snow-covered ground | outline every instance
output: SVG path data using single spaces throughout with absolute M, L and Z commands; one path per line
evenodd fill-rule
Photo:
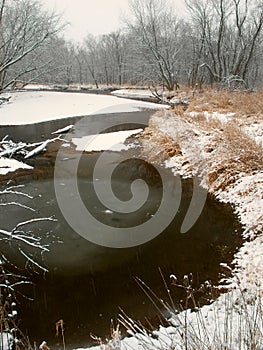
M 211 113 L 207 111 L 205 111 L 201 113 L 207 120 L 212 119 L 210 118 L 218 119 L 220 122 L 225 123 L 229 122 L 235 115 L 235 113 L 227 113 L 227 114 L 215 112 Z M 194 118 L 197 117 L 200 113 L 192 111 L 193 112 L 189 112 L 188 115 Z
M 19 125 L 30 124 L 60 119 L 95 114 L 131 112 L 140 111 L 146 109 L 156 109 L 167 108 L 167 106 L 152 103 L 119 98 L 114 96 L 110 96 L 91 94 L 87 94 L 43 91 L 26 91 L 7 94 L 3 94 L 3 96 L 11 96 L 10 102 L 0 106 L 0 125 Z

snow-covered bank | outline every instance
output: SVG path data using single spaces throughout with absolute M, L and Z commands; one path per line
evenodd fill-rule
M 244 228 L 244 238 L 249 239 L 253 239 L 258 235 L 262 234 L 263 222 L 263 189 L 262 148 L 256 143 L 257 133 L 252 140 L 251 135 L 247 136 L 236 126 L 224 120 L 224 125 L 220 122 L 215 124 L 212 120 L 205 121 L 178 117 L 170 111 L 158 112 L 150 119 L 150 127 L 146 133 L 152 132 L 151 136 L 146 138 L 148 142 L 143 142 L 145 148 L 147 153 L 151 154 L 150 149 L 155 142 L 156 136 L 159 133 L 166 136 L 180 148 L 180 153 L 172 157 L 167 157 L 166 165 L 173 169 L 174 173 L 178 172 L 184 176 L 199 176 L 201 179 L 201 185 L 221 201 L 232 204 L 233 207 L 238 216 L 240 221 Z M 263 273 L 263 246 L 259 244 L 257 253 L 254 251 L 241 257 L 239 253 L 239 264 L 242 258 L 253 262 L 253 256 L 258 255 L 258 251 L 262 251 L 261 266 L 261 271 L 259 271 L 258 280 L 261 280 Z M 258 122 L 263 128 L 263 120 L 258 120 Z
M 140 111 L 144 109 L 149 109 L 156 110 L 162 108 L 167 108 L 167 106 L 160 105 L 153 103 L 123 99 L 113 96 L 109 96 L 90 94 L 69 93 L 42 91 L 28 91 L 9 94 L 7 95 L 12 97 L 9 102 L 0 107 L 0 125 L 20 125 L 36 123 L 53 120 L 93 114 L 131 112 Z
M 201 185 L 221 201 L 231 204 L 244 228 L 243 235 L 245 243 L 236 255 L 235 263 L 236 263 L 235 277 L 229 281 L 233 290 L 228 307 L 233 308 L 237 300 L 241 298 L 240 291 L 245 291 L 245 297 L 248 304 L 258 293 L 263 294 L 263 172 L 262 149 L 259 141 L 259 130 L 263 130 L 263 119 L 258 117 L 257 122 L 257 128 L 242 128 L 242 120 L 236 119 L 233 125 L 232 116 L 221 116 L 217 119 L 214 113 L 209 119 L 208 112 L 203 118 L 197 118 L 193 115 L 181 117 L 177 116 L 170 111 L 163 111 L 155 114 L 150 120 L 149 128 L 145 132 L 143 144 L 146 153 L 154 161 L 156 150 L 161 148 L 166 155 L 166 165 L 175 172 L 187 177 L 196 176 L 201 177 Z M 220 332 L 223 332 L 224 319 L 227 317 L 226 313 L 225 296 L 221 296 L 213 305 L 202 308 L 202 314 L 208 334 L 215 334 L 216 323 L 222 323 Z M 232 321 L 232 328 L 233 334 L 238 334 L 240 307 L 233 310 Z M 197 327 L 196 321 L 198 316 L 191 314 L 187 316 L 191 325 Z M 177 148 L 174 156 L 169 157 L 167 150 L 167 142 L 173 148 Z M 233 338 L 231 348 L 227 345 L 226 349 L 240 349 L 238 344 Z M 219 314 L 215 321 L 215 309 Z M 261 323 L 259 331 L 263 331 Z
M 233 115 L 227 116 L 206 113 L 203 117 L 195 114 L 178 116 L 170 111 L 161 111 L 152 116 L 149 125 L 142 135 L 143 154 L 152 162 L 165 163 L 174 173 L 178 173 L 185 177 L 199 176 L 201 180 L 201 185 L 221 201 L 231 204 L 244 228 L 243 235 L 245 242 L 236 255 L 234 272 L 223 264 L 223 271 L 226 277 L 222 288 L 229 287 L 229 292 L 222 295 L 209 305 L 203 307 L 194 312 L 187 310 L 171 317 L 170 321 L 171 327 L 161 327 L 151 335 L 137 325 L 129 318 L 127 322 L 131 337 L 121 340 L 117 334 L 106 347 L 93 347 L 93 349 L 144 349 L 150 350 L 177 349 L 218 349 L 235 350 L 262 349 L 263 339 L 262 305 L 263 285 L 263 185 L 262 148 L 258 142 L 259 130 L 263 130 L 263 119 L 258 117 L 257 122 L 257 128 L 243 127 L 242 120 L 233 120 Z

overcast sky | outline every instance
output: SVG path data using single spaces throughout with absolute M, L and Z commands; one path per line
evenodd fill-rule
M 129 11 L 128 0 L 41 0 L 44 6 L 48 7 L 50 9 L 63 13 L 63 17 L 65 21 L 70 22 L 70 24 L 65 32 L 66 39 L 80 41 L 85 37 L 88 32 L 96 35 L 109 33 L 119 28 L 121 23 L 120 18 L 123 16 L 129 16 Z M 183 5 L 183 0 L 171 0 L 171 3 L 174 3 L 178 12 L 182 13 Z

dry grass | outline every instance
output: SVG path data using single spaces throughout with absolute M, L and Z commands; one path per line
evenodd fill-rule
M 229 185 L 234 182 L 239 174 L 252 174 L 252 173 L 263 169 L 263 148 L 242 130 L 241 126 L 249 125 L 254 122 L 253 118 L 243 121 L 239 119 L 234 119 L 226 123 L 224 123 L 218 119 L 213 117 L 207 118 L 201 113 L 194 117 L 192 117 L 185 115 L 182 118 L 207 134 L 211 136 L 210 142 L 204 150 L 207 154 L 205 166 L 207 170 L 209 188 L 215 191 L 220 189 L 223 190 Z
M 223 190 L 238 179 L 241 174 L 249 175 L 262 170 L 263 166 L 263 150 L 261 145 L 256 142 L 255 138 L 262 129 L 263 121 L 263 114 L 251 114 L 226 119 L 225 121 L 212 114 L 202 112 L 192 115 L 188 113 L 189 110 L 184 113 L 178 113 L 177 117 L 170 111 L 160 111 L 156 113 L 154 119 L 149 123 L 149 127 L 146 131 L 147 141 L 142 143 L 146 153 L 150 154 L 150 160 L 162 162 L 170 156 L 177 155 L 189 160 L 192 166 L 202 174 L 206 174 L 206 183 L 208 190 L 212 193 L 219 190 Z M 213 92 L 209 91 L 196 98 L 196 102 L 202 100 L 207 110 L 212 107 L 218 112 L 220 107 L 222 111 L 228 112 L 238 110 L 236 114 L 240 114 L 245 112 L 256 113 L 260 110 L 261 106 L 263 111 L 263 93 L 255 93 Z M 164 133 L 160 132 L 159 128 L 166 120 L 168 120 L 169 136 Z M 251 126 L 256 126 L 258 129 L 254 132 L 252 128 L 252 136 L 246 133 Z M 182 121 L 184 126 L 182 129 L 179 122 Z M 169 152 L 170 148 L 174 152 Z M 193 101 L 191 109 L 194 105 Z
M 245 115 L 251 115 L 262 114 L 263 110 L 263 92 L 241 92 L 221 91 L 212 90 L 204 92 L 198 92 L 193 96 L 191 100 L 188 108 L 188 112 L 193 111 L 198 112 L 202 112 L 206 111 L 211 112 L 234 113 L 238 116 Z
M 214 190 L 222 189 L 222 190 L 234 181 L 239 174 L 252 174 L 253 172 L 260 171 L 263 167 L 263 149 L 253 140 L 245 134 L 244 134 L 240 128 L 234 121 L 225 125 L 222 132 L 223 135 L 217 137 L 215 141 L 219 146 L 216 153 L 216 159 L 222 160 L 216 164 L 211 166 L 209 173 L 209 181 L 211 186 L 213 184 Z
M 208 181 L 208 187 L 210 191 L 214 191 L 223 190 L 235 181 L 241 173 L 248 175 L 263 169 L 263 150 L 261 146 L 257 144 L 254 140 L 243 131 L 240 125 L 240 121 L 238 119 L 234 119 L 226 123 L 221 122 L 218 118 L 206 118 L 201 114 L 196 118 L 186 117 L 187 121 L 193 124 L 203 131 L 212 136 L 210 142 L 204 150 L 207 154 L 205 165 L 206 169 Z
M 150 128 L 146 128 L 142 134 L 140 138 L 143 145 L 143 150 L 142 155 L 150 162 L 156 162 L 161 163 L 173 156 L 181 154 L 181 150 L 179 144 L 174 140 L 170 137 L 165 134 Z

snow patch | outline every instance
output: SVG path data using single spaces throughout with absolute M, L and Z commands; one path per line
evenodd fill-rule
M 3 350 L 9 350 L 13 348 L 12 346 L 14 339 L 12 335 L 12 334 L 5 332 L 1 332 L 0 335 L 0 349 Z
M 155 97 L 150 90 L 134 89 L 121 89 L 111 92 L 112 95 L 117 96 L 129 98 L 139 98 L 137 99 L 144 98 L 153 98 Z
M 7 173 L 16 171 L 18 169 L 33 169 L 32 167 L 24 163 L 18 161 L 14 159 L 12 159 L 2 158 L 4 157 L 0 158 L 0 175 L 6 175 Z
M 73 138 L 72 141 L 77 147 L 76 150 L 79 151 L 84 151 L 89 152 L 109 150 L 113 151 L 117 151 L 126 150 L 130 148 L 130 146 L 124 144 L 127 138 L 133 135 L 140 133 L 143 129 L 137 129 L 133 130 L 129 130 L 114 132 L 95 135 L 90 135 L 79 138 Z

